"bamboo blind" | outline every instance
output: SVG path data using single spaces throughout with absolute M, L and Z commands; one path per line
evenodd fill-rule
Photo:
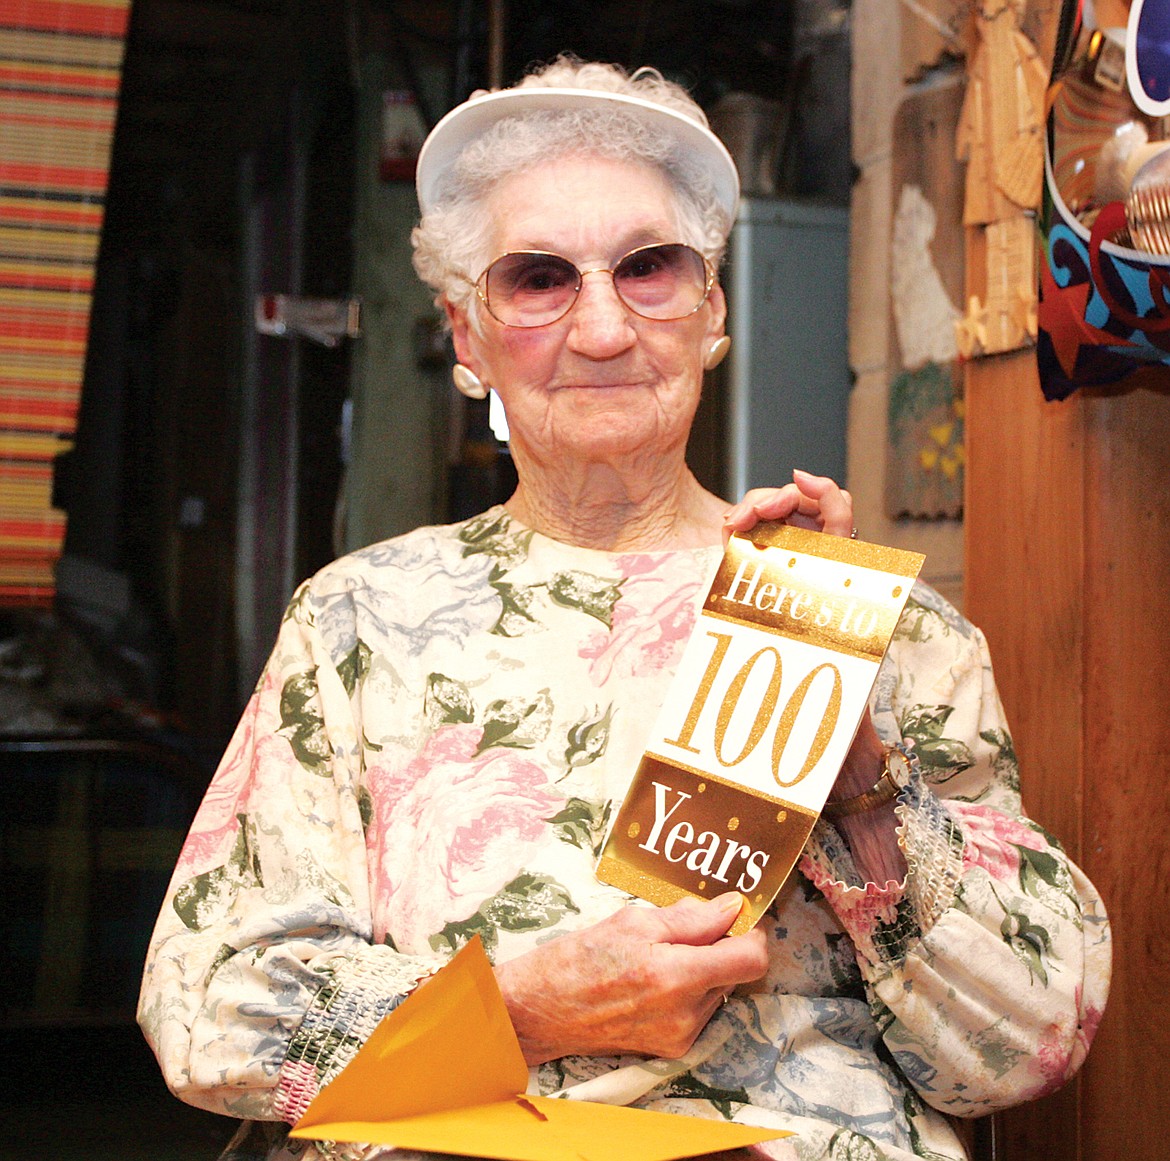
M 82 382 L 95 266 L 102 221 L 130 0 L 0 0 L 0 604 L 48 602 L 54 593 L 54 567 L 62 548 L 66 516 L 52 507 L 53 459 L 72 445 Z

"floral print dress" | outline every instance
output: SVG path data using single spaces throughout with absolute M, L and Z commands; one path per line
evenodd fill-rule
M 476 933 L 497 962 L 632 904 L 629 896 L 597 881 L 592 869 L 610 817 L 629 783 L 720 556 L 720 549 L 615 554 L 573 547 L 532 532 L 497 507 L 466 523 L 421 529 L 338 560 L 301 587 L 288 608 L 273 653 L 191 829 L 158 920 L 143 981 L 139 1017 L 173 1091 L 188 1102 L 247 1121 L 226 1157 L 314 1158 L 331 1148 L 284 1138 L 316 1092 L 344 1066 L 383 1016 Z M 880 673 L 871 704 L 879 733 L 912 753 L 912 780 L 898 802 L 907 878 L 880 886 L 860 880 L 838 831 L 819 821 L 800 863 L 763 921 L 771 958 L 766 979 L 734 993 L 681 1062 L 569 1056 L 532 1070 L 533 1091 L 579 1087 L 588 1098 L 789 1129 L 793 1136 L 760 1148 L 761 1154 L 798 1161 L 963 1157 L 947 1117 L 983 1114 L 1056 1089 L 1081 1063 L 1105 1002 L 1110 965 L 1108 924 L 1096 892 L 1048 834 L 1021 814 L 1016 764 L 981 634 L 931 590 L 916 585 Z M 335 1146 L 336 1156 L 374 1156 L 375 1150 Z

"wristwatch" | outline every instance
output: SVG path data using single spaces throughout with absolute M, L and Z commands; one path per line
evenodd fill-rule
M 895 747 L 885 749 L 882 774 L 873 787 L 855 796 L 840 800 L 826 802 L 822 811 L 823 816 L 830 819 L 846 817 L 870 811 L 889 802 L 908 784 L 910 775 L 910 762 L 901 750 Z

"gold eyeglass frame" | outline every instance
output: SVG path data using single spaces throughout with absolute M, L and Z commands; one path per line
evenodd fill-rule
M 502 325 L 514 329 L 538 329 L 561 321 L 571 312 L 579 299 L 585 276 L 594 273 L 609 273 L 617 297 L 624 307 L 638 317 L 657 322 L 674 322 L 690 317 L 706 303 L 717 280 L 717 272 L 705 255 L 689 244 L 678 242 L 657 242 L 635 247 L 621 256 L 612 268 L 593 268 L 583 271 L 564 256 L 551 251 L 535 250 L 512 250 L 499 255 L 486 266 L 477 279 L 463 278 L 475 288 L 476 294 L 490 315 Z M 515 255 L 529 255 L 550 257 L 566 263 L 577 272 L 577 281 L 573 296 L 563 312 L 554 318 L 537 324 L 510 323 L 500 318 L 493 310 L 486 294 L 486 279 L 491 269 L 502 260 Z M 629 258 L 643 251 L 658 249 L 666 246 L 678 246 L 690 251 L 702 260 L 706 276 L 702 296 L 695 306 L 683 314 L 666 318 L 660 318 L 643 314 L 628 302 L 617 287 L 614 273 Z

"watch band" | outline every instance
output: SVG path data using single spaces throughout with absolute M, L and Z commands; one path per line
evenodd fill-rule
M 877 782 L 869 789 L 857 795 L 841 800 L 826 802 L 821 812 L 824 817 L 834 819 L 851 816 L 870 811 L 893 800 L 902 788 L 903 783 L 890 767 L 895 760 L 903 767 L 906 761 L 901 751 L 893 747 L 888 747 L 884 752 L 882 773 Z

